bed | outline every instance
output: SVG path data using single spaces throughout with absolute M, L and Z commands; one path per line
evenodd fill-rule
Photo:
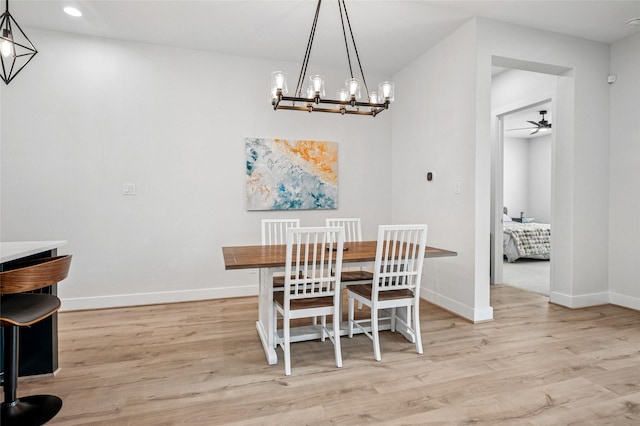
M 522 223 L 513 221 L 506 214 L 503 220 L 503 252 L 509 262 L 514 262 L 520 258 L 542 259 L 546 260 L 550 259 L 550 224 L 534 223 Z

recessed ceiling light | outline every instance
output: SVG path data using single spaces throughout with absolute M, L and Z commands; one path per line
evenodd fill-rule
M 81 11 L 73 7 L 66 7 L 62 10 L 64 10 L 64 12 L 71 16 L 76 17 L 81 17 L 82 15 Z
M 631 27 L 636 27 L 640 26 L 640 17 L 637 17 L 630 19 L 627 21 L 626 20 L 626 25 L 630 26 Z

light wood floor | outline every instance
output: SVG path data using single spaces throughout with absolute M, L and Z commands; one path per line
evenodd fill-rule
M 502 285 L 491 288 L 495 321 L 474 325 L 425 302 L 421 307 L 424 355 L 415 354 L 415 346 L 392 332 L 382 332 L 382 362 L 374 362 L 371 342 L 363 335 L 342 339 L 344 368 L 336 369 L 331 342 L 306 342 L 292 345 L 292 377 L 285 377 L 282 361 L 276 366 L 267 366 L 254 326 L 257 313 L 257 299 L 253 297 L 60 314 L 60 371 L 57 377 L 21 380 L 17 394 L 54 393 L 63 398 L 64 406 L 51 425 L 106 424 L 110 425 L 323 424 L 498 424 L 502 425 L 635 424 L 640 423 L 640 312 L 612 306 L 572 310 L 548 304 L 547 298 Z

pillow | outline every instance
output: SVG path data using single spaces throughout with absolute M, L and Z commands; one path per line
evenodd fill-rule
M 512 218 L 506 214 L 503 214 L 503 222 L 508 222 L 512 221 Z

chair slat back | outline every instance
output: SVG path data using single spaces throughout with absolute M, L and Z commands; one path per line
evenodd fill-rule
M 360 218 L 326 218 L 326 226 L 331 227 L 340 226 L 344 228 L 345 232 L 345 242 L 358 242 L 362 241 L 361 221 Z
M 261 222 L 261 236 L 262 234 L 261 243 L 263 245 L 281 245 L 286 244 L 287 229 L 291 228 L 296 228 L 300 227 L 300 223 L 299 219 L 263 219 Z
M 374 275 L 374 283 L 372 295 L 376 299 L 379 291 L 406 289 L 413 291 L 415 297 L 419 297 L 419 293 L 424 257 L 424 252 L 426 247 L 427 225 L 379 225 Z
M 19 293 L 36 290 L 48 286 L 52 285 L 66 278 L 70 267 L 72 256 L 70 255 L 58 256 L 32 260 L 16 264 L 16 269 L 0 272 L 0 294 L 8 294 Z
M 300 227 L 287 230 L 285 277 L 285 299 L 299 299 L 332 296 L 338 297 L 341 293 L 335 289 L 340 289 L 340 279 L 342 264 L 344 236 L 344 229 L 340 227 Z

